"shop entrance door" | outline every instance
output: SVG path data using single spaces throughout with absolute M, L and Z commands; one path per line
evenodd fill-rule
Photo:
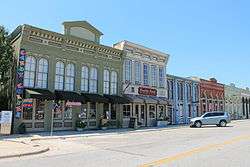
M 135 107 L 135 116 L 137 117 L 137 121 L 139 126 L 146 126 L 146 118 L 145 105 L 136 104 Z

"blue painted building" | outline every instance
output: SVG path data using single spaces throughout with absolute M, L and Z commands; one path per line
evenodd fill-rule
M 180 77 L 172 75 L 167 75 L 167 87 L 168 93 L 167 91 L 168 99 L 168 115 L 170 118 L 172 124 L 185 124 L 189 123 L 190 118 L 196 117 L 198 112 L 199 112 L 199 82 L 191 79 L 185 78 Z

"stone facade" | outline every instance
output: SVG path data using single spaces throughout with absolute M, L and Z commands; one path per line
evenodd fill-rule
M 172 124 L 180 124 L 189 123 L 189 119 L 197 116 L 199 112 L 199 82 L 191 79 L 179 77 L 171 75 L 167 75 L 168 105 L 168 112 L 171 117 L 171 120 Z

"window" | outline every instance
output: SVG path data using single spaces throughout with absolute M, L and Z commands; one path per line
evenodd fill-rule
M 111 120 L 116 120 L 116 105 L 115 104 L 111 104 Z
M 155 118 L 156 117 L 155 113 L 156 109 L 154 105 L 150 105 L 149 108 L 149 118 Z
M 159 68 L 159 87 L 162 87 L 163 88 L 165 83 L 164 82 L 164 70 L 161 66 L 161 68 Z
M 96 103 L 92 102 L 90 104 L 90 112 L 89 113 L 90 119 L 96 119 Z
M 178 83 L 178 100 L 183 100 L 183 83 Z
M 66 66 L 66 70 L 65 83 L 65 90 L 69 91 L 73 91 L 74 90 L 75 74 L 75 66 L 73 64 L 69 64 Z
M 26 120 L 32 120 L 33 119 L 33 100 L 30 102 L 32 102 L 32 106 L 31 104 L 30 107 L 23 107 L 23 119 Z
M 117 72 L 113 71 L 111 73 L 111 93 L 112 95 L 117 94 L 117 83 L 118 81 L 117 76 Z
M 151 68 L 151 78 L 152 86 L 157 86 L 157 69 L 156 65 L 152 65 Z
M 144 79 L 143 77 L 144 81 L 144 85 L 149 85 L 149 65 L 147 64 L 143 64 L 143 75 Z
M 72 119 L 72 106 L 65 106 L 64 115 L 64 119 Z
M 130 116 L 131 109 L 131 105 L 123 105 L 123 118 L 129 118 Z
M 34 87 L 35 75 L 36 59 L 34 57 L 28 56 L 27 55 L 26 61 L 24 75 L 24 86 L 27 87 Z
M 37 99 L 36 102 L 35 118 L 37 120 L 44 120 L 45 105 L 46 104 L 45 100 L 41 100 Z
M 90 84 L 89 91 L 92 93 L 97 93 L 97 68 L 91 68 L 90 73 Z
M 56 69 L 55 84 L 55 89 L 59 90 L 63 90 L 64 82 L 64 63 L 62 62 L 57 62 L 56 65 Z
M 110 75 L 109 77 L 109 71 L 108 70 L 104 70 L 104 79 L 103 83 L 104 81 L 103 86 L 103 93 L 105 94 L 109 94 L 109 85 L 110 77 L 109 79 Z
M 48 61 L 45 59 L 43 58 L 39 60 L 38 65 L 37 80 L 36 87 L 41 88 L 47 88 L 48 74 Z
M 89 78 L 89 70 L 87 66 L 83 66 L 82 68 L 81 77 L 81 91 L 88 92 L 88 87 L 89 85 L 88 84 L 89 80 L 88 82 Z
M 131 81 L 132 79 L 132 61 L 130 60 L 125 60 L 124 64 L 125 68 L 124 66 L 125 72 L 125 81 Z
M 141 82 L 141 63 L 139 62 L 135 62 L 135 84 L 140 84 Z
M 62 118 L 63 114 L 62 116 L 63 110 L 63 101 L 59 101 L 55 104 L 54 115 L 54 119 L 62 119 Z

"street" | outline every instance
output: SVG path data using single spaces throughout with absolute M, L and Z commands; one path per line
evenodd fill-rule
M 133 133 L 128 133 L 88 137 L 83 137 L 68 139 L 61 139 L 34 141 L 38 144 L 49 146 L 50 151 L 42 154 L 18 158 L 2 159 L 0 162 L 0 167 L 50 167 L 54 166 L 69 167 L 96 167 L 100 166 L 107 167 L 145 167 L 160 166 L 183 167 L 199 166 L 204 167 L 220 166 L 223 167 L 248 167 L 250 164 L 250 120 L 242 120 L 233 122 L 224 128 L 213 126 L 208 126 L 201 128 L 196 128 L 182 127 L 174 129 L 170 129 L 166 128 L 153 131 Z

